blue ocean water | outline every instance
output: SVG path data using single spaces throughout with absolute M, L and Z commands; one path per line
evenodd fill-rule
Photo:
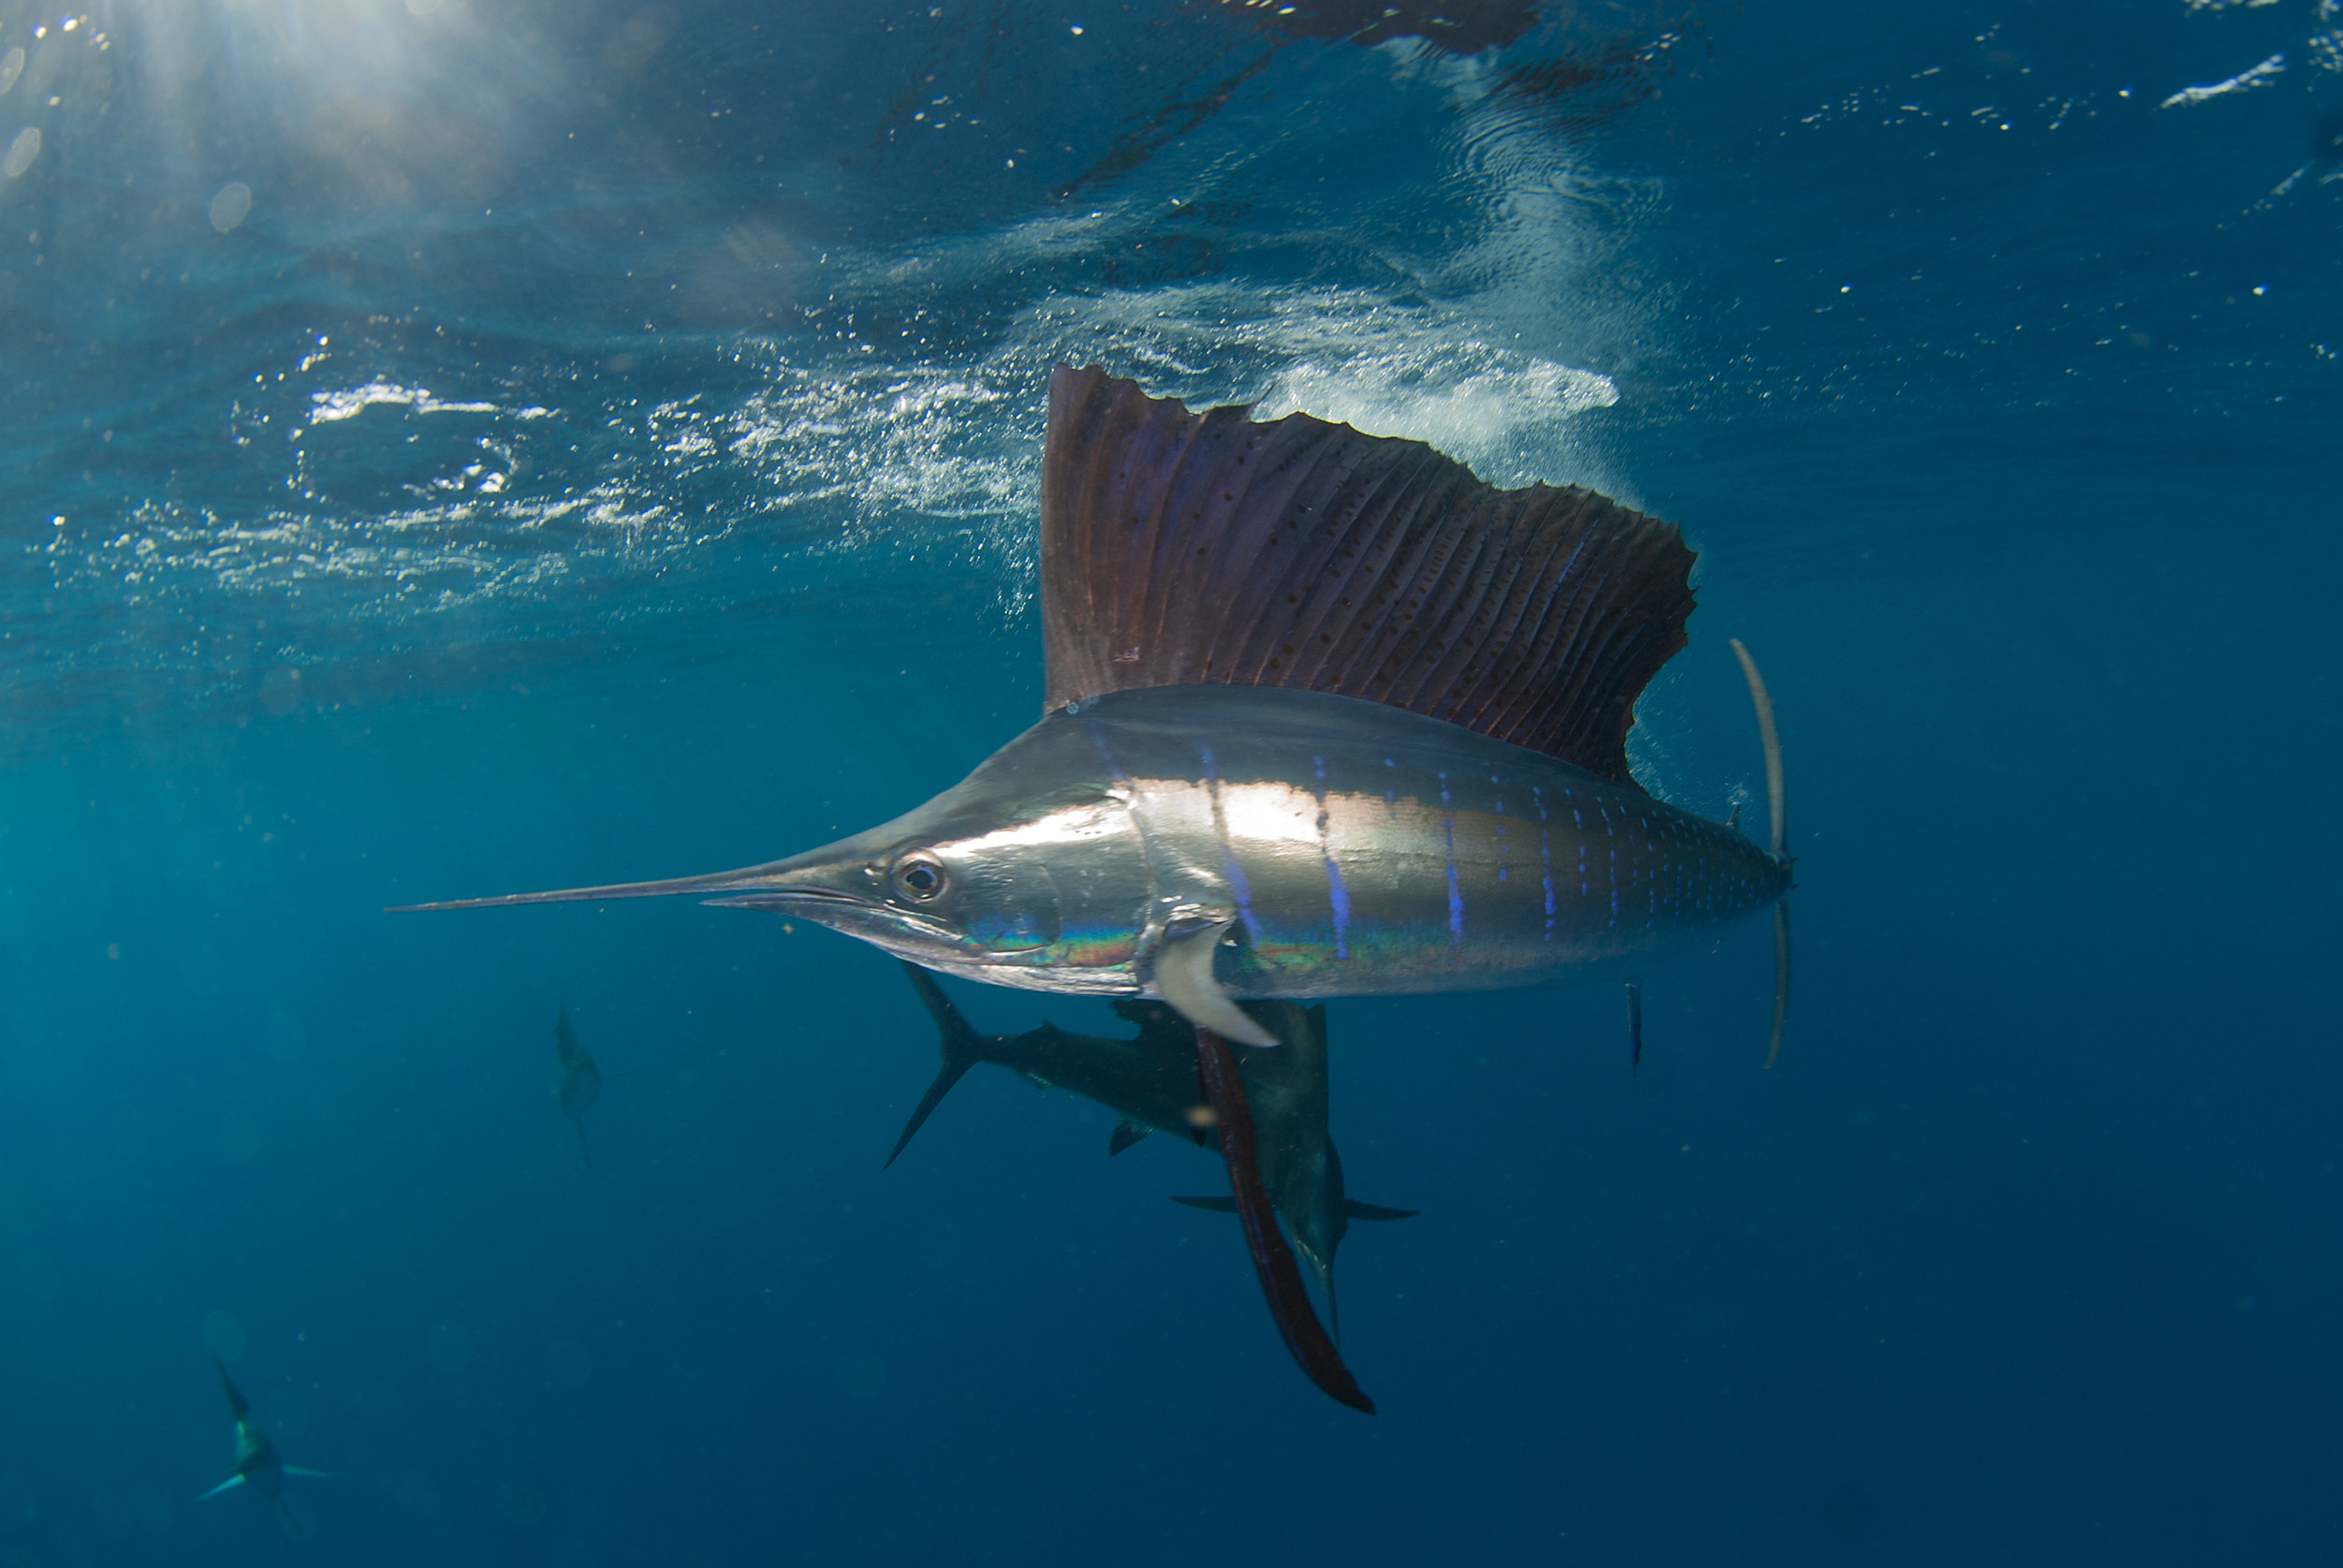
M 0 5 L 0 1568 L 111 1562 L 2301 1562 L 2336 1557 L 2343 1078 L 2323 996 L 2342 882 L 2331 642 L 2343 343 L 2343 17 L 2329 0 L 1895 7 L 1777 0 L 1377 7 L 949 0 L 939 6 L 112 0 L 82 12 Z M 878 1166 L 936 1065 L 934 1031 L 889 958 L 836 935 L 683 902 L 388 917 L 387 904 L 729 868 L 827 842 L 926 799 L 1036 715 L 1035 484 L 1047 374 L 1089 361 L 1199 403 L 1251 400 L 1432 441 L 1498 483 L 1583 482 L 1677 522 L 1702 553 L 1691 643 L 1644 696 L 1632 755 L 1656 794 L 1715 816 L 1765 797 L 1732 636 L 1764 661 L 1788 747 L 1799 969 L 1782 1061 L 1763 1071 L 1773 953 L 1761 923 L 1649 981 L 1640 1071 L 1615 987 L 1333 1004 L 1334 1123 L 1353 1195 L 1422 1216 L 1353 1230 L 1341 1253 L 1343 1353 L 1382 1410 L 1363 1419 L 1313 1391 L 1278 1342 L 1232 1221 L 1164 1201 L 1223 1180 L 1209 1157 L 1156 1137 L 1109 1162 L 1107 1111 L 979 1069 L 884 1176 Z M 243 1495 L 193 1502 L 232 1461 L 218 1355 L 290 1463 L 289 1522 Z M 557 1002 L 606 1073 L 588 1168 L 550 1096 Z M 980 1028 L 1112 1027 L 1102 1004 L 958 986 Z

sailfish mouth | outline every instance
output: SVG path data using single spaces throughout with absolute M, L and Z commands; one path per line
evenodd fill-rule
M 703 900 L 706 906 L 767 910 L 779 910 L 823 902 L 868 908 L 870 901 L 831 889 L 808 887 L 769 889 Z

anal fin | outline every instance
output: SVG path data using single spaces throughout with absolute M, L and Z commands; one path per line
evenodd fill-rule
M 1128 1117 L 1120 1120 L 1110 1136 L 1107 1151 L 1110 1158 L 1117 1155 L 1150 1136 L 1153 1129 L 1145 1123 Z

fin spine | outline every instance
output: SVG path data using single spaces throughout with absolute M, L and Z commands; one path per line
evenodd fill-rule
M 1781 749 L 1770 696 L 1751 654 L 1737 637 L 1729 642 L 1741 667 L 1750 690 L 1759 726 L 1766 770 L 1772 852 L 1778 857 L 1786 854 L 1786 818 L 1785 782 Z

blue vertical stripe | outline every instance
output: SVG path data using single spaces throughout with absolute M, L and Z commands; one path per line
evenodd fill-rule
M 1438 775 L 1441 785 L 1440 797 L 1442 807 L 1446 851 L 1446 873 L 1452 949 L 1461 950 L 1463 936 L 1464 908 L 1456 859 L 1454 816 L 1446 772 L 1442 771 Z
M 1536 786 L 1532 786 L 1533 800 L 1540 821 L 1540 853 L 1545 919 L 1545 940 L 1550 943 L 1555 927 L 1556 903 L 1550 859 L 1550 830 L 1546 825 L 1546 814 L 1541 793 Z
M 1249 888 L 1244 873 L 1235 856 L 1228 831 L 1213 751 L 1208 746 L 1198 749 L 1208 789 L 1216 836 L 1223 850 L 1223 872 L 1237 908 L 1238 916 L 1252 941 L 1257 945 L 1260 940 L 1259 924 L 1251 907 Z
M 1337 960 L 1347 960 L 1347 932 L 1351 917 L 1351 905 L 1339 866 L 1329 851 L 1329 813 L 1326 805 L 1327 779 L 1325 764 L 1323 755 L 1313 755 L 1316 800 L 1319 808 L 1316 822 L 1324 868 L 1327 877 Z

